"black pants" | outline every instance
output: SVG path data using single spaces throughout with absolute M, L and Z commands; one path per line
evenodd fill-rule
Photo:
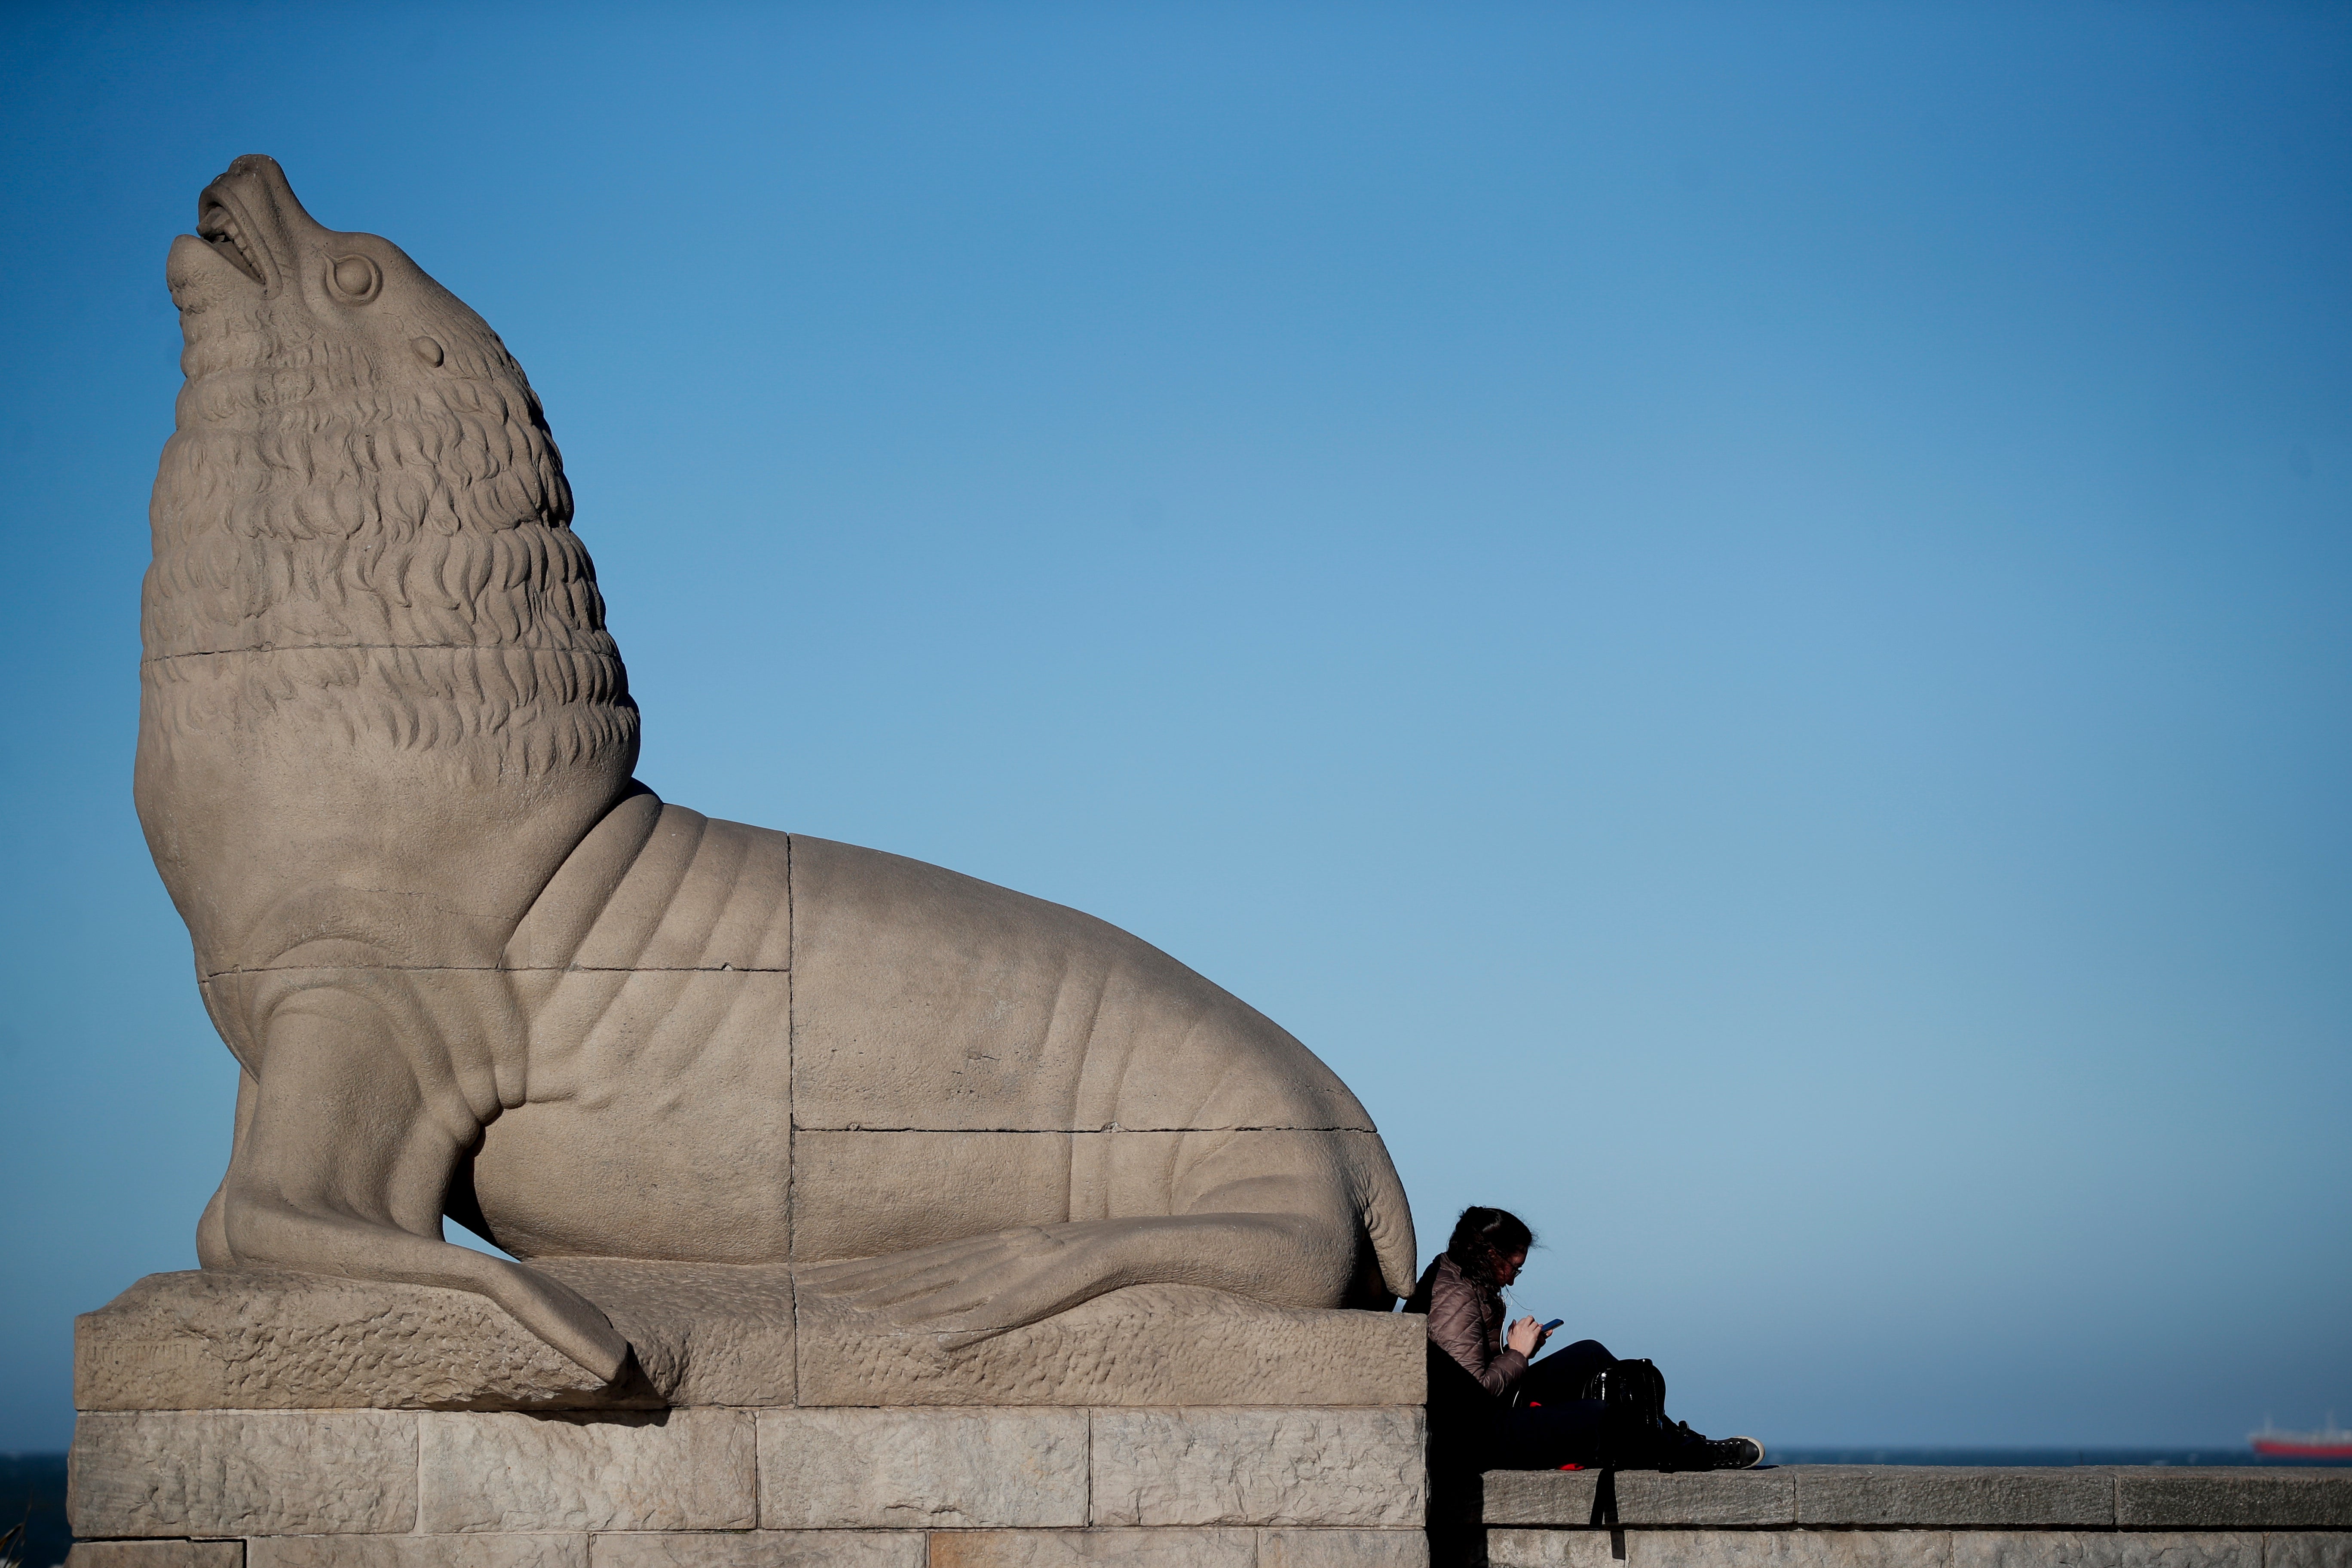
M 1600 1342 L 1585 1340 L 1562 1347 L 1533 1363 L 1513 1392 L 1508 1407 L 1495 1413 L 1486 1437 L 1486 1468 L 1548 1469 L 1570 1464 L 1591 1465 L 1600 1460 L 1605 1443 L 1603 1402 L 1580 1397 L 1593 1376 L 1615 1360 Z

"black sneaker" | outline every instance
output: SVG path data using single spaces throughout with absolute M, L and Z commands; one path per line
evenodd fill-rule
M 1760 1464 L 1764 1458 L 1764 1447 L 1757 1441 L 1744 1436 L 1709 1441 L 1704 1445 L 1707 1456 L 1705 1468 L 1714 1469 L 1740 1469 L 1753 1468 Z
M 1660 1468 L 1679 1470 L 1745 1469 L 1760 1464 L 1765 1454 L 1762 1446 L 1752 1438 L 1742 1436 L 1712 1440 L 1692 1430 L 1685 1422 L 1679 1422 L 1665 1430 L 1664 1454 Z

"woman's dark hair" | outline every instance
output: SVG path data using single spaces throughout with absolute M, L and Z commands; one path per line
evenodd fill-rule
M 1444 1251 L 1468 1279 L 1491 1289 L 1499 1288 L 1500 1261 L 1507 1255 L 1528 1251 L 1533 1245 L 1534 1236 L 1526 1224 L 1507 1210 L 1475 1205 L 1463 1210 Z

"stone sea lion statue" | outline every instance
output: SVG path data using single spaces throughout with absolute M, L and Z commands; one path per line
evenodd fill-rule
M 594 1374 L 621 1375 L 630 1348 L 594 1306 L 543 1272 L 444 1242 L 446 1214 L 517 1256 L 793 1265 L 797 1284 L 888 1324 L 977 1336 L 1033 1321 L 1128 1284 L 1201 1284 L 1283 1306 L 1385 1305 L 1412 1288 L 1415 1256 L 1406 1200 L 1372 1121 L 1324 1064 L 1274 1023 L 1143 942 L 1078 912 L 886 853 L 706 818 L 634 783 L 639 721 L 541 405 L 497 335 L 388 241 L 314 223 L 270 158 L 242 156 L 201 194 L 198 233 L 173 241 L 166 275 L 184 325 L 185 382 L 153 493 L 135 798 L 157 866 L 189 929 L 207 1010 L 242 1068 L 229 1171 L 198 1226 L 205 1268 L 268 1267 L 478 1291 Z

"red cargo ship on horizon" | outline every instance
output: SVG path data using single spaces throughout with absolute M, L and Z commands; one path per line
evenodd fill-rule
M 2282 1458 L 2352 1459 L 2352 1432 L 2338 1428 L 2331 1410 L 2326 1429 L 2310 1432 L 2278 1431 L 2267 1419 L 2263 1429 L 2250 1435 L 2250 1441 L 2256 1454 Z

